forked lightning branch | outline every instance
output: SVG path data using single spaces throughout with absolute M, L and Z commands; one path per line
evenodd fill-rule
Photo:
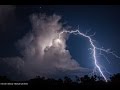
M 99 48 L 94 44 L 94 40 L 92 39 L 90 35 L 85 34 L 81 32 L 79 31 L 81 30 L 72 30 L 70 31 L 63 31 L 59 33 L 59 36 L 57 40 L 60 41 L 61 41 L 62 34 L 65 33 L 77 35 L 83 36 L 83 37 L 87 38 L 89 43 L 90 43 L 91 47 L 90 49 L 92 50 L 92 55 L 94 62 L 94 64 L 97 69 L 102 76 L 106 82 L 108 81 L 101 68 L 99 64 L 98 65 L 97 55 L 96 51 L 100 50 L 98 51 L 103 52 L 110 54 L 111 54 L 117 58 L 119 58 L 120 60 L 120 57 L 118 56 L 114 53 L 109 50 L 111 49 L 107 49 Z M 101 55 L 103 55 L 102 53 Z M 93 36 L 93 35 L 92 34 L 92 36 Z M 104 56 L 105 56 L 105 55 L 104 54 Z

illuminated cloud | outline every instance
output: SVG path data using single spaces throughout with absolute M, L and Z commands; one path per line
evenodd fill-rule
M 80 66 L 78 62 L 76 60 L 72 59 L 72 57 L 69 52 L 69 50 L 66 50 L 66 41 L 69 35 L 63 34 L 60 41 L 58 38 L 59 34 L 60 31 L 65 30 L 65 29 L 59 21 L 60 21 L 61 17 L 57 15 L 48 16 L 44 14 L 41 14 L 37 15 L 33 14 L 30 18 L 32 26 L 32 30 L 25 35 L 21 40 L 18 40 L 17 45 L 18 48 L 20 48 L 22 57 L 16 58 L 4 58 L 4 60 L 8 60 L 8 64 L 13 66 L 10 66 L 15 68 L 13 69 L 17 69 L 19 73 L 21 73 L 27 77 L 28 78 L 32 78 L 38 75 L 40 76 L 51 77 L 56 77 L 61 75 L 62 76 L 72 73 L 78 75 L 76 74 L 80 74 L 80 72 L 87 72 L 90 70 L 80 67 Z M 11 63 L 14 62 L 15 64 L 15 65 Z M 13 59 L 15 60 L 12 60 Z

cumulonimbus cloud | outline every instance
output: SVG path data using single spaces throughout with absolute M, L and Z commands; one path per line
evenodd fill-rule
M 70 54 L 69 50 L 66 50 L 66 41 L 69 36 L 65 34 L 62 35 L 62 39 L 59 43 L 57 40 L 59 32 L 63 30 L 66 30 L 60 22 L 61 17 L 57 15 L 48 16 L 44 14 L 37 14 L 39 15 L 34 14 L 30 17 L 32 28 L 32 30 L 25 35 L 22 39 L 18 40 L 17 44 L 17 48 L 19 48 L 21 53 L 21 57 L 6 58 L 2 58 L 0 59 L 3 64 L 4 61 L 4 64 L 8 64 L 8 66 L 13 68 L 17 74 L 18 75 L 21 73 L 28 78 L 32 78 L 39 75 L 39 76 L 50 77 L 54 77 L 67 75 L 72 73 L 75 74 L 79 74 L 82 72 L 88 72 L 88 69 L 82 68 L 76 60 L 72 59 L 72 57 Z

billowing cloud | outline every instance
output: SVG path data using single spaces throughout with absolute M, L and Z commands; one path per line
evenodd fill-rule
M 69 36 L 66 34 L 62 34 L 61 39 L 62 40 L 58 40 L 59 31 L 66 30 L 60 22 L 61 17 L 57 15 L 48 16 L 44 14 L 41 14 L 37 15 L 33 14 L 30 18 L 32 26 L 32 30 L 25 35 L 21 40 L 18 40 L 17 45 L 17 46 L 20 50 L 22 56 L 21 57 L 7 58 L 1 58 L 1 61 L 3 61 L 15 70 L 15 72 L 19 72 L 17 74 L 18 76 L 20 72 L 21 73 L 28 78 L 30 78 L 34 77 L 38 75 L 40 76 L 51 77 L 57 77 L 67 75 L 72 73 L 75 74 L 79 74 L 82 72 L 88 72 L 88 69 L 87 69 L 80 67 L 79 63 L 71 57 L 69 50 L 66 50 L 66 41 Z

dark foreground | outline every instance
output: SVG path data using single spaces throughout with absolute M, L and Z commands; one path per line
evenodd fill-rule
M 9 87 L 9 88 L 13 87 L 24 88 L 22 87 L 27 88 L 34 88 L 32 87 L 43 89 L 41 90 L 45 89 L 43 90 L 48 89 L 53 89 L 57 90 L 60 89 L 58 90 L 69 89 L 69 90 L 73 89 L 75 90 L 83 88 L 86 89 L 95 88 L 100 89 L 104 88 L 105 90 L 105 88 L 114 89 L 118 88 L 119 90 L 120 86 L 120 73 L 113 75 L 108 82 L 103 81 L 100 77 L 94 76 L 90 77 L 86 75 L 83 77 L 82 78 L 76 77 L 76 80 L 74 81 L 73 82 L 70 78 L 66 77 L 62 80 L 63 79 L 54 80 L 56 79 L 45 79 L 44 77 L 40 77 L 38 75 L 36 78 L 28 80 L 29 81 L 12 81 L 8 79 L 8 78 L 4 76 L 0 76 L 0 88 Z

